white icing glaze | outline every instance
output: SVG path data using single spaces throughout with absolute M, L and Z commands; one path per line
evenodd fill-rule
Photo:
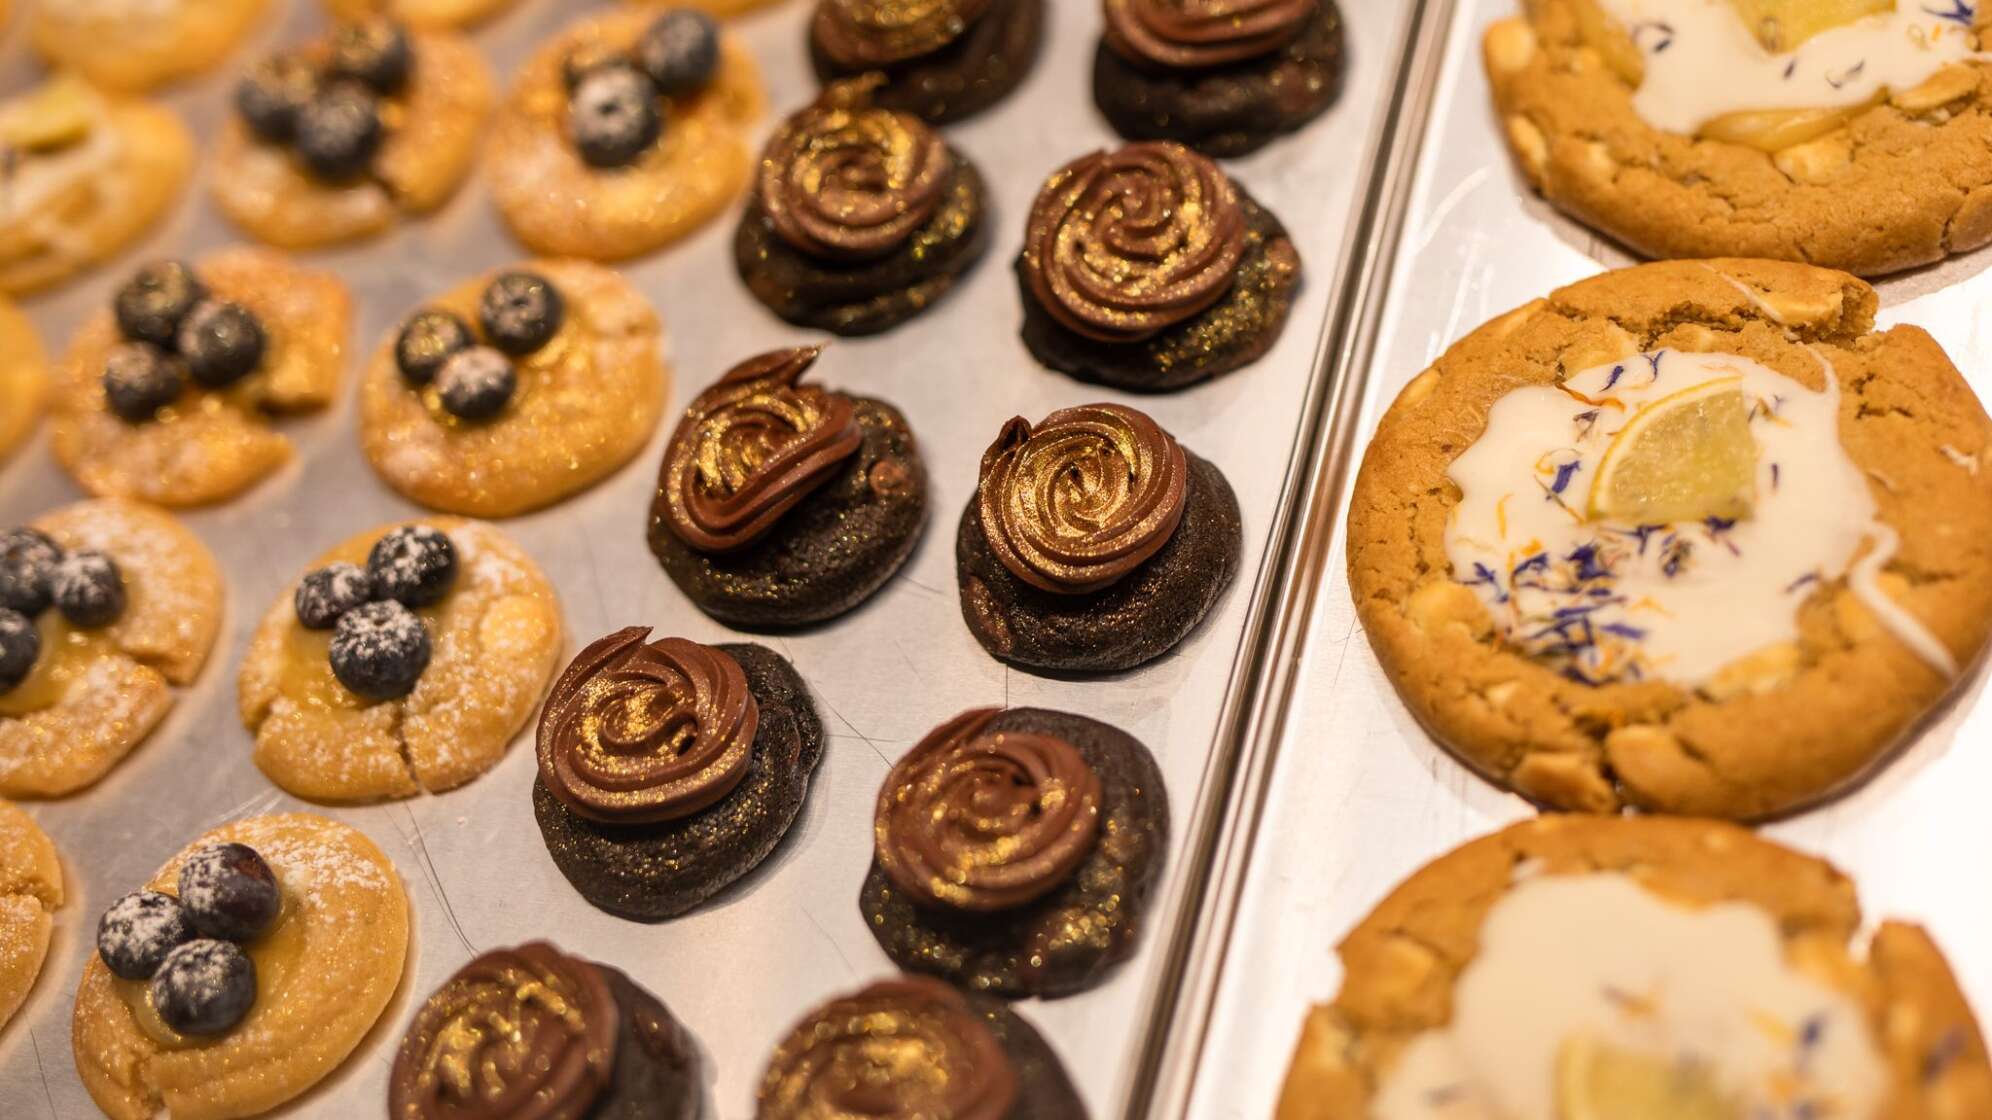
M 1819 33 L 1789 52 L 1773 54 L 1762 46 L 1728 0 L 1599 0 L 1603 9 L 1629 33 L 1645 58 L 1645 77 L 1634 98 L 1634 108 L 1647 123 L 1665 131 L 1691 135 L 1715 118 L 1736 111 L 1849 107 L 1863 104 L 1884 90 L 1913 88 L 1947 65 L 1978 56 L 1970 36 L 1978 4 L 1973 0 L 1901 0 L 1896 9 Z
M 1376 1120 L 1557 1120 L 1557 1055 L 1572 1038 L 1586 1038 L 1653 1059 L 1701 1065 L 1742 1107 L 1739 1116 L 1784 1119 L 1814 1115 L 1856 1120 L 1875 1116 L 1886 1092 L 1887 1075 L 1857 1001 L 1790 966 L 1773 918 L 1759 907 L 1737 902 L 1696 908 L 1668 901 L 1621 874 L 1539 876 L 1516 885 L 1488 912 L 1480 931 L 1478 953 L 1455 982 L 1450 1024 L 1415 1037 L 1383 1079 L 1371 1109 Z

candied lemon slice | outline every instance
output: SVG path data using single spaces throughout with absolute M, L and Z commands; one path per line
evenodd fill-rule
M 1576 0 L 1574 10 L 1580 33 L 1585 44 L 1597 51 L 1610 69 L 1632 86 L 1637 87 L 1643 82 L 1645 61 L 1641 52 L 1624 29 L 1602 9 L 1598 0 Z
M 1740 18 L 1764 47 L 1775 54 L 1793 50 L 1815 35 L 1875 14 L 1890 12 L 1896 8 L 1896 0 L 1730 0 Z
M 1698 131 L 1703 138 L 1745 145 L 1771 154 L 1816 139 L 1842 127 L 1856 115 L 1875 102 L 1871 101 L 1854 107 L 1786 110 L 1749 110 L 1726 113 L 1712 119 Z
M 65 74 L 54 78 L 0 110 L 0 140 L 14 147 L 31 151 L 45 151 L 67 146 L 85 138 L 90 130 L 95 111 L 96 97 L 80 79 Z
M 1632 524 L 1661 524 L 1717 517 L 1734 520 L 1750 517 L 1754 502 L 1757 452 L 1739 376 L 1707 381 L 1653 402 L 1633 415 L 1608 446 L 1588 494 L 1588 516 L 1595 520 L 1612 520 Z
M 1559 1051 L 1556 1074 L 1559 1120 L 1742 1120 L 1743 1108 L 1718 1084 L 1712 1072 L 1703 1066 L 1682 1064 L 1663 1058 L 1621 1049 L 1581 1036 L 1568 1040 Z

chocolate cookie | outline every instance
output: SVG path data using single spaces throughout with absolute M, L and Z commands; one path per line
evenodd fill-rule
M 952 123 L 980 112 L 1008 95 L 1029 72 L 1039 55 L 1047 0 L 819 0 L 810 30 L 809 51 L 818 78 L 826 83 L 874 72 L 885 77 L 874 98 L 881 107 L 912 112 L 936 124 Z
M 1163 655 L 1197 626 L 1229 584 L 1240 562 L 1242 527 L 1235 495 L 1217 467 L 1186 450 L 1144 414 L 1121 405 L 1101 404 L 1056 411 L 1034 428 L 1020 417 L 1011 420 L 983 459 L 978 494 L 963 513 L 955 548 L 963 618 L 983 648 L 1006 662 L 1029 669 L 1090 672 L 1128 669 Z M 1049 504 L 1036 499 L 1054 486 L 1063 500 Z
M 1167 796 L 1160 772 L 1144 745 L 1116 728 L 1084 717 L 1045 709 L 987 709 L 966 712 L 931 732 L 896 764 L 879 793 L 874 820 L 875 856 L 858 900 L 868 927 L 889 957 L 905 970 L 935 974 L 965 989 L 1013 998 L 1069 995 L 1097 985 L 1112 967 L 1132 953 L 1148 892 L 1160 873 L 1169 827 Z
M 989 1117 L 1005 1120 L 1084 1120 L 1086 1110 L 1055 1052 L 1031 1025 L 996 999 L 959 992 L 931 979 L 909 976 L 876 983 L 820 1006 L 794 1028 L 772 1054 L 757 1097 L 756 1120 L 799 1120 L 832 1110 L 838 1115 Z
M 542 714 L 538 735 L 539 776 L 533 788 L 534 814 L 554 862 L 585 899 L 612 915 L 650 922 L 686 912 L 753 869 L 773 851 L 801 809 L 822 745 L 822 728 L 802 681 L 786 660 L 758 645 L 734 644 L 709 647 L 674 638 L 644 644 L 650 630 L 638 627 L 614 633 L 585 649 L 557 682 Z
M 988 243 L 987 192 L 979 170 L 916 115 L 870 106 L 870 83 L 848 82 L 832 86 L 817 104 L 791 117 L 763 153 L 755 192 L 734 241 L 739 273 L 756 298 L 788 322 L 849 336 L 877 333 L 912 318 L 944 296 L 985 251 Z
M 665 453 L 647 532 L 651 549 L 673 582 L 704 612 L 733 626 L 770 629 L 790 628 L 828 619 L 854 608 L 892 577 L 909 555 L 925 521 L 927 476 L 903 414 L 884 402 L 798 383 L 821 351 L 812 347 L 772 352 L 744 362 L 693 401 Z
M 1096 53 L 1093 80 L 1095 102 L 1119 133 L 1132 140 L 1176 140 L 1217 158 L 1243 156 L 1315 119 L 1333 103 L 1341 89 L 1345 67 L 1344 27 L 1334 0 L 1134 0 L 1105 0 L 1105 33 Z
M 457 971 L 422 1005 L 403 1039 L 389 1077 L 389 1120 L 459 1120 L 473 1116 L 510 1120 L 547 1116 L 572 1116 L 603 1120 L 692 1120 L 700 1111 L 699 1057 L 692 1041 L 664 1004 L 615 968 L 568 955 L 544 941 L 484 953 Z
M 1134 391 L 1175 390 L 1249 365 L 1270 349 L 1284 328 L 1301 275 L 1300 256 L 1282 224 L 1209 160 L 1176 143 L 1144 143 L 1082 157 L 1054 174 L 1039 194 L 1030 216 L 1025 246 L 1016 263 L 1024 310 L 1023 341 L 1040 363 L 1076 378 Z

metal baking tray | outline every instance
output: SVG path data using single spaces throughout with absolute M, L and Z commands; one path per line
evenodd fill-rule
M 1116 141 L 1090 103 L 1090 67 L 1100 24 L 1096 1 L 1055 0 L 1045 51 L 1028 83 L 1000 107 L 949 132 L 992 180 L 997 239 L 964 287 L 928 315 L 882 338 L 835 343 L 817 369 L 828 383 L 889 398 L 911 417 L 934 482 L 927 534 L 903 573 L 862 610 L 823 628 L 762 640 L 792 660 L 811 687 L 831 742 L 794 832 L 761 870 L 690 916 L 657 926 L 625 922 L 589 907 L 556 872 L 530 816 L 530 734 L 491 773 L 452 793 L 369 807 L 320 809 L 375 838 L 400 869 L 413 905 L 413 953 L 396 1000 L 355 1055 L 288 1111 L 318 1117 L 379 1115 L 394 1049 L 418 1002 L 474 952 L 540 937 L 623 968 L 669 1003 L 705 1048 L 709 1116 L 745 1117 L 771 1045 L 815 1002 L 890 972 L 855 903 L 869 861 L 872 800 L 890 762 L 934 725 L 972 705 L 1041 705 L 1121 725 L 1152 748 L 1162 765 L 1176 821 L 1167 873 L 1138 956 L 1096 992 L 1020 1008 L 1052 1041 L 1097 1116 L 1120 1115 L 1142 1094 L 1153 1040 L 1166 1032 L 1177 975 L 1198 932 L 1199 891 L 1220 833 L 1237 713 L 1255 705 L 1266 616 L 1285 591 L 1287 547 L 1301 523 L 1290 470 L 1328 384 L 1316 350 L 1338 283 L 1345 224 L 1366 196 L 1372 126 L 1392 93 L 1408 8 L 1399 0 L 1343 0 L 1353 61 L 1341 102 L 1306 131 L 1231 168 L 1294 231 L 1309 277 L 1281 343 L 1254 368 L 1179 395 L 1129 399 L 1226 472 L 1244 507 L 1246 565 L 1207 623 L 1161 662 L 1103 680 L 1053 680 L 1008 670 L 978 648 L 959 619 L 952 556 L 956 518 L 973 491 L 979 456 L 1005 419 L 1117 395 L 1038 368 L 1016 337 L 1020 311 L 1009 265 L 1037 186 L 1063 161 Z M 93 789 L 28 808 L 60 847 L 70 891 L 40 983 L 0 1041 L 0 1116 L 80 1118 L 97 1114 L 74 1072 L 68 1035 L 72 996 L 102 908 L 197 833 L 228 818 L 303 807 L 256 771 L 234 707 L 234 672 L 250 631 L 274 598 L 321 549 L 359 529 L 418 512 L 376 480 L 358 453 L 351 391 L 329 413 L 289 423 L 297 460 L 241 499 L 184 517 L 219 555 L 228 578 L 227 620 L 210 665 L 157 734 Z M 646 551 L 643 524 L 668 422 L 637 461 L 599 486 L 548 511 L 503 523 L 554 579 L 565 609 L 569 652 L 615 628 L 640 623 L 707 642 L 736 637 L 689 606 Z M 731 213 L 687 242 L 624 269 L 665 317 L 677 406 L 743 356 L 810 339 L 756 305 L 733 274 Z M 306 258 L 347 278 L 360 299 L 353 369 L 418 301 L 467 275 L 519 257 L 476 182 L 443 212 L 372 243 Z M 209 203 L 203 174 L 160 234 L 61 292 L 25 304 L 53 353 L 142 258 L 199 254 L 237 240 Z M 759 60 L 776 110 L 802 106 L 816 89 L 803 47 L 807 0 L 788 0 L 733 24 Z M 165 98 L 211 138 L 238 66 L 323 25 L 314 0 L 290 0 L 220 73 Z M 504 82 L 533 46 L 596 3 L 529 0 L 473 35 Z M 0 525 L 83 497 L 51 461 L 43 435 L 0 469 Z M 16 17 L 0 51 L 7 88 L 23 88 L 35 73 Z
M 1179 1016 L 1155 1114 L 1220 1120 L 1271 1115 L 1307 1006 L 1334 997 L 1342 978 L 1334 946 L 1385 894 L 1417 868 L 1459 844 L 1532 814 L 1530 805 L 1476 777 L 1429 738 L 1392 690 L 1357 620 L 1346 574 L 1343 522 L 1356 464 L 1380 416 L 1400 389 L 1458 338 L 1489 319 L 1560 285 L 1637 260 L 1553 211 L 1529 192 L 1502 146 L 1480 60 L 1479 39 L 1489 23 L 1516 13 L 1520 0 L 1430 0 L 1426 26 L 1403 71 L 1402 126 L 1373 184 L 1377 213 L 1369 276 L 1353 276 L 1335 359 L 1345 365 L 1311 469 L 1311 517 L 1294 565 L 1290 623 L 1271 655 L 1288 675 L 1267 685 L 1293 702 L 1269 707 L 1242 738 L 1247 758 L 1227 828 L 1245 856 L 1222 865 L 1208 892 L 1225 903 L 1205 916 L 1207 965 L 1185 997 L 1199 1008 Z M 1992 781 L 1992 717 L 1982 665 L 1961 684 L 1957 695 L 1876 778 L 1830 804 L 1765 828 L 1769 837 L 1830 860 L 1855 877 L 1867 917 L 1907 917 L 1930 927 L 1981 1013 L 1992 1011 L 1992 898 L 1979 888 L 1975 856 L 1992 844 L 1992 823 L 1976 794 Z M 1912 322 L 1931 331 L 1981 395 L 1992 399 L 1991 254 L 1982 252 L 1881 283 L 1881 326 Z

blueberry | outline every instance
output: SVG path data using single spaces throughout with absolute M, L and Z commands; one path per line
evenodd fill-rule
M 614 168 L 630 165 L 660 137 L 664 126 L 656 87 L 639 69 L 627 64 L 608 64 L 596 67 L 581 77 L 569 99 L 569 132 L 580 155 L 591 167 Z
M 674 9 L 665 13 L 652 23 L 639 40 L 634 51 L 638 64 L 662 93 L 672 96 L 683 96 L 696 92 L 711 83 L 717 71 L 720 59 L 718 28 L 712 17 L 703 12 L 689 9 Z
M 151 983 L 152 1003 L 161 1020 L 171 1029 L 183 1035 L 212 1035 L 225 1031 L 239 1023 L 254 1003 L 257 992 L 255 966 L 246 953 L 233 942 L 199 938 L 173 949 L 161 964 Z
M 432 647 L 430 635 L 423 620 L 397 601 L 387 600 L 367 604 L 343 615 L 337 623 L 329 649 L 330 663 L 336 677 L 348 690 L 365 699 L 379 701 L 398 699 L 411 692 L 431 659 Z
M 363 176 L 386 136 L 377 98 L 368 88 L 352 82 L 342 82 L 324 89 L 303 106 L 297 117 L 295 142 L 297 153 L 311 172 L 322 179 L 337 183 Z
M 97 949 L 107 968 L 116 976 L 130 980 L 152 979 L 164 959 L 173 949 L 196 938 L 197 933 L 189 922 L 178 898 L 156 891 L 137 891 L 120 898 L 103 913 L 97 929 Z
M 169 260 L 151 263 L 140 269 L 117 293 L 114 303 L 116 321 L 126 338 L 169 349 L 175 345 L 182 321 L 208 293 L 190 266 L 183 262 Z
M 299 584 L 294 596 L 294 608 L 299 623 L 308 629 L 319 630 L 332 629 L 343 614 L 368 602 L 373 598 L 373 583 L 365 570 L 351 563 L 336 563 L 308 573 Z
M 448 311 L 425 309 L 410 317 L 397 336 L 394 353 L 397 366 L 404 379 L 412 385 L 427 385 L 452 355 L 473 345 L 475 340 L 470 327 L 462 318 Z
M 558 290 L 544 278 L 529 272 L 515 271 L 500 275 L 486 289 L 480 302 L 479 320 L 485 334 L 495 348 L 515 356 L 529 353 L 546 344 L 559 331 L 564 315 L 564 303 Z
M 179 900 L 192 926 L 204 936 L 242 942 L 250 941 L 267 931 L 277 918 L 281 905 L 281 894 L 273 871 L 254 849 L 241 843 L 227 842 L 205 846 L 192 854 L 183 864 L 178 877 Z
M 38 658 L 41 644 L 39 632 L 33 620 L 26 615 L 8 608 L 0 608 L 0 694 L 6 693 L 19 685 L 31 673 Z
M 289 143 L 295 136 L 298 119 L 304 106 L 316 96 L 320 83 L 317 71 L 307 60 L 296 54 L 279 54 L 259 62 L 236 86 L 234 103 L 237 111 L 250 131 L 267 143 Z
M 448 360 L 437 377 L 437 385 L 442 405 L 448 412 L 462 419 L 475 421 L 489 419 L 504 410 L 516 391 L 517 376 L 511 361 L 502 353 L 491 347 L 478 346 L 457 353 Z
M 178 337 L 178 349 L 195 381 L 208 388 L 225 388 L 254 371 L 261 362 L 266 348 L 266 338 L 263 326 L 254 314 L 239 304 L 218 300 L 207 300 L 195 307 L 182 324 Z
M 124 613 L 127 600 L 125 583 L 117 563 L 106 553 L 94 550 L 80 550 L 68 553 L 55 567 L 52 581 L 53 601 L 71 625 L 86 629 L 107 626 Z
M 129 342 L 114 348 L 108 358 L 101 378 L 107 406 L 114 415 L 132 424 L 141 424 L 154 419 L 160 410 L 174 403 L 182 394 L 187 378 L 185 362 L 149 343 Z
M 610 65 L 625 65 L 629 61 L 625 55 L 599 43 L 592 43 L 573 50 L 562 61 L 562 76 L 564 88 L 571 94 L 588 74 L 599 67 Z
M 382 95 L 396 94 L 407 84 L 413 65 L 413 55 L 408 37 L 400 25 L 388 20 L 373 20 L 368 22 L 343 26 L 332 35 L 328 71 L 332 77 L 354 80 Z
M 18 612 L 33 619 L 52 603 L 54 567 L 64 552 L 53 539 L 38 530 L 22 527 L 0 533 L 0 607 Z
M 377 598 L 397 601 L 407 606 L 418 608 L 438 602 L 448 591 L 456 575 L 457 560 L 453 544 L 447 534 L 430 526 L 413 524 L 400 526 L 388 532 L 375 543 L 369 553 L 367 571 Z

